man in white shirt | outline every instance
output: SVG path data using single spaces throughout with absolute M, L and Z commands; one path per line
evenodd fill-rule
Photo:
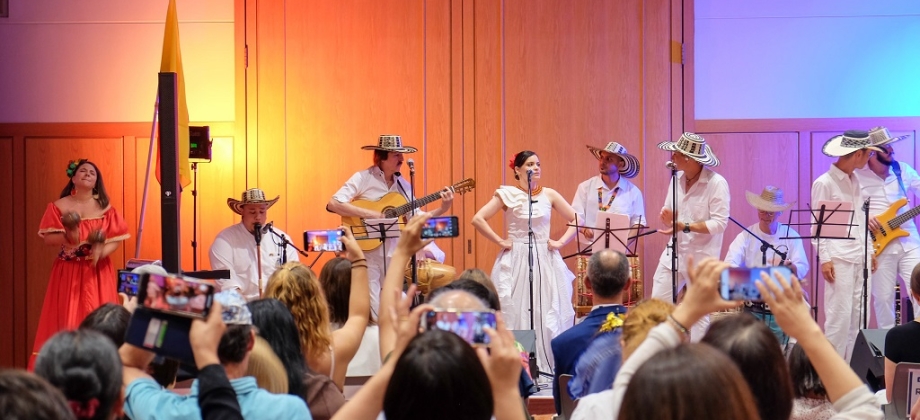
M 357 217 L 363 219 L 381 219 L 386 217 L 381 210 L 359 207 L 351 202 L 357 200 L 377 201 L 390 193 L 400 194 L 408 202 L 411 195 L 411 185 L 399 172 L 404 161 L 404 154 L 417 152 L 415 147 L 403 146 L 400 135 L 380 135 L 377 145 L 363 146 L 362 150 L 374 150 L 372 166 L 356 173 L 335 193 L 327 205 L 326 210 L 344 217 Z M 365 255 L 368 265 L 368 278 L 371 296 L 371 309 L 373 318 L 377 319 L 381 282 L 389 262 L 390 256 L 384 254 L 384 247 L 388 255 L 395 249 L 398 237 L 394 235 L 393 239 L 388 239 L 385 244 L 371 250 L 365 249 Z M 430 214 L 434 217 L 439 216 L 449 209 L 453 200 L 453 193 L 446 189 L 441 194 L 441 206 Z M 369 229 L 368 234 L 376 234 L 379 238 L 379 233 Z M 363 236 L 360 231 L 354 236 Z
M 749 204 L 757 210 L 759 222 L 746 228 L 759 238 L 755 238 L 751 233 L 743 231 L 737 235 L 730 245 L 724 260 L 734 267 L 748 268 L 781 265 L 786 265 L 800 279 L 807 275 L 809 268 L 808 258 L 806 254 L 799 234 L 789 226 L 779 223 L 779 216 L 793 204 L 785 202 L 783 190 L 773 186 L 766 186 L 760 195 L 746 190 L 746 198 Z M 745 310 L 766 323 L 784 346 L 788 343 L 788 337 L 777 325 L 772 315 L 762 302 L 746 302 Z M 762 250 L 762 239 L 779 251 L 786 254 L 780 257 L 771 249 Z
M 210 247 L 209 256 L 212 270 L 230 269 L 230 279 L 217 280 L 222 290 L 236 289 L 241 295 L 250 300 L 259 298 L 271 274 L 285 262 L 299 261 L 297 250 L 292 247 L 290 237 L 279 229 L 266 226 L 268 209 L 278 201 L 280 196 L 268 201 L 262 189 L 255 188 L 244 191 L 241 200 L 227 198 L 228 205 L 233 211 L 241 216 L 241 222 L 224 229 L 219 233 Z M 261 273 L 259 269 L 256 243 L 261 253 Z
M 585 227 L 578 231 L 579 251 L 595 240 L 599 232 L 592 229 L 597 222 L 597 216 L 600 211 L 622 214 L 629 216 L 632 229 L 628 232 L 630 237 L 634 237 L 638 231 L 638 227 L 646 224 L 643 194 L 628 178 L 634 178 L 639 172 L 640 165 L 637 159 L 627 151 L 625 147 L 615 142 L 609 142 L 603 149 L 590 146 L 586 146 L 598 160 L 598 174 L 579 184 L 572 205 L 580 220 L 584 221 Z M 550 248 L 554 249 L 553 245 L 563 246 L 575 236 L 576 230 L 575 226 L 570 226 L 558 242 L 550 241 Z M 622 235 L 627 232 L 618 232 L 617 235 Z
M 828 171 L 817 178 L 813 183 L 811 193 L 811 206 L 818 206 L 821 201 L 843 202 L 849 203 L 854 211 L 853 224 L 850 234 L 855 240 L 812 239 L 812 243 L 817 249 L 821 272 L 826 282 L 824 298 L 825 322 L 825 334 L 836 350 L 845 360 L 849 361 L 860 326 L 862 271 L 866 264 L 864 235 L 866 226 L 862 214 L 863 198 L 861 194 L 859 181 L 854 173 L 855 169 L 865 167 L 872 151 L 882 150 L 873 145 L 866 131 L 852 130 L 829 139 L 822 148 L 825 155 L 839 158 L 830 167 Z
M 724 177 L 708 168 L 720 165 L 719 161 L 703 137 L 693 133 L 684 133 L 676 142 L 664 142 L 657 144 L 660 149 L 671 152 L 671 160 L 678 172 L 677 177 L 678 186 L 671 181 L 668 188 L 665 202 L 660 214 L 660 219 L 665 228 L 659 229 L 660 233 L 670 235 L 677 229 L 677 244 L 678 266 L 673 268 L 677 272 L 678 290 L 687 282 L 687 259 L 692 256 L 697 263 L 707 257 L 719 258 L 725 229 L 728 221 L 730 205 L 730 193 L 728 184 Z M 673 298 L 672 285 L 672 249 L 666 248 L 661 255 L 658 266 L 653 277 L 652 297 L 671 302 Z M 698 341 L 709 327 L 708 317 L 704 317 L 692 329 L 691 334 L 694 341 Z M 677 187 L 677 224 L 673 224 L 675 206 L 672 200 L 672 191 Z
M 868 161 L 867 167 L 855 170 L 863 197 L 869 199 L 869 211 L 870 215 L 869 228 L 878 237 L 892 233 L 892 227 L 886 222 L 883 234 L 877 216 L 889 209 L 896 201 L 907 198 L 907 191 L 913 191 L 916 196 L 920 196 L 920 177 L 915 169 L 905 163 L 894 160 L 894 150 L 890 144 L 908 137 L 908 135 L 892 138 L 886 127 L 876 127 L 868 133 L 873 144 L 883 150 L 875 153 Z M 914 220 L 910 218 L 898 226 L 909 234 L 893 240 L 878 255 L 878 269 L 872 275 L 871 280 L 874 311 L 879 329 L 889 329 L 895 326 L 894 307 L 895 287 L 899 273 L 902 280 L 902 295 L 910 296 L 909 280 L 913 268 L 920 263 L 920 239 Z M 918 316 L 918 303 L 911 298 L 914 314 Z M 903 214 L 910 206 L 899 208 L 898 214 Z M 911 318 L 902 315 L 902 323 L 910 322 Z

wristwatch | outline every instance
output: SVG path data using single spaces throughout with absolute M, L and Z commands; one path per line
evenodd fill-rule
M 690 224 L 691 223 L 685 223 L 683 230 L 684 233 L 691 233 Z

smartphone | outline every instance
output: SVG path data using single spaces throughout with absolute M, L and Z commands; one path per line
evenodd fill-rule
M 318 252 L 323 251 L 336 252 L 345 251 L 344 244 L 341 239 L 345 232 L 340 229 L 332 229 L 330 230 L 310 230 L 304 231 L 304 239 L 306 252 Z
M 457 216 L 446 216 L 444 217 L 431 217 L 426 223 L 421 232 L 421 238 L 427 239 L 430 238 L 436 238 L 459 237 L 459 224 Z
M 496 328 L 496 320 L 494 311 L 461 311 L 447 309 L 449 310 L 429 311 L 423 317 L 421 322 L 423 330 L 429 330 L 438 329 L 452 332 L 458 335 L 473 346 L 490 346 L 490 340 L 483 327 Z
M 756 286 L 756 283 L 761 281 L 761 273 L 765 272 L 776 280 L 774 274 L 778 272 L 783 274 L 785 278 L 789 281 L 791 277 L 791 270 L 786 266 L 775 266 L 773 267 L 743 268 L 739 267 L 731 267 L 723 271 L 721 275 L 720 286 L 720 291 L 721 297 L 725 300 L 736 300 L 756 302 L 763 302 L 762 296 Z
M 136 296 L 138 292 L 138 288 L 141 280 L 141 275 L 127 270 L 119 270 L 118 273 L 119 282 L 118 289 L 118 293 L 123 293 L 130 297 Z
M 138 301 L 140 305 L 153 310 L 188 317 L 206 317 L 213 302 L 214 286 L 208 283 L 179 276 L 171 275 L 166 276 L 154 274 L 143 275 L 138 292 Z

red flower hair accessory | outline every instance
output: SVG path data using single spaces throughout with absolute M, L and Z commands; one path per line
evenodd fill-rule
M 509 160 L 509 167 L 513 170 L 515 168 L 514 161 L 515 159 L 513 158 Z

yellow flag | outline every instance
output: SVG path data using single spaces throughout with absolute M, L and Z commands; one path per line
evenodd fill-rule
M 185 92 L 185 84 L 180 49 L 178 20 L 175 0 L 169 0 L 164 36 L 160 72 L 173 72 L 177 74 L 178 137 L 178 157 L 179 179 L 180 184 L 183 188 L 191 183 L 191 177 L 189 159 L 189 117 Z M 160 161 L 158 157 L 156 172 L 158 181 L 160 179 Z

